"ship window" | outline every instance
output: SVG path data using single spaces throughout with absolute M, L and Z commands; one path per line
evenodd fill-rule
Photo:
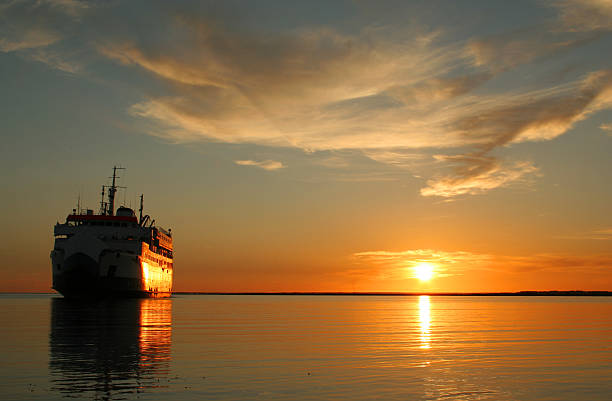
M 117 269 L 117 267 L 116 265 L 113 265 L 109 266 L 107 277 L 114 277 Z

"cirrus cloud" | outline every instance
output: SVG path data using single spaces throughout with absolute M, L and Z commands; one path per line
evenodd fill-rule
M 549 141 L 571 130 L 577 123 L 611 106 L 612 70 L 609 63 L 593 68 L 584 62 L 570 80 L 563 77 L 568 63 L 559 64 L 560 71 L 540 71 L 527 79 L 517 72 L 521 67 L 564 57 L 602 38 L 610 27 L 610 3 L 604 0 L 546 2 L 559 14 L 534 25 L 491 35 L 473 35 L 456 41 L 443 27 L 430 29 L 410 24 L 401 27 L 371 22 L 345 31 L 336 26 L 304 24 L 291 29 L 263 27 L 187 5 L 153 5 L 135 21 L 125 19 L 132 11 L 127 4 L 117 3 L 100 7 L 74 0 L 36 1 L 22 0 L 0 6 L 0 17 L 6 22 L 0 30 L 0 51 L 23 53 L 54 68 L 78 74 L 84 68 L 67 60 L 58 45 L 72 32 L 83 31 L 82 47 L 161 84 L 158 92 L 143 87 L 141 99 L 129 105 L 129 113 L 148 126 L 146 131 L 175 143 L 202 141 L 255 144 L 261 146 L 298 148 L 307 152 L 346 150 L 362 152 L 367 158 L 425 179 L 421 195 L 446 197 L 476 194 L 528 181 L 539 171 L 533 160 L 501 160 L 499 149 L 526 142 Z M 119 16 L 113 31 L 100 29 L 101 16 Z M 153 33 L 138 30 L 155 19 L 157 30 Z M 433 165 L 438 171 L 423 171 Z
M 467 153 L 436 156 L 437 164 L 447 164 L 449 173 L 430 178 L 420 193 L 425 196 L 452 197 L 465 194 L 476 194 L 521 182 L 538 170 L 531 161 L 504 162 L 494 155 L 494 149 L 521 142 L 550 140 L 566 132 L 589 115 L 610 106 L 611 72 L 604 70 L 591 73 L 573 81 L 538 89 L 516 91 L 512 93 L 473 93 L 503 71 L 542 56 L 569 50 L 593 39 L 589 36 L 566 39 L 551 31 L 538 40 L 527 34 L 511 40 L 502 36 L 475 40 L 468 43 L 466 52 L 462 46 L 436 44 L 437 33 L 422 32 L 411 40 L 400 37 L 379 37 L 377 32 L 366 29 L 356 35 L 341 34 L 329 28 L 288 32 L 276 36 L 231 31 L 218 22 L 180 15 L 173 22 L 186 38 L 187 49 L 154 51 L 131 41 L 100 45 L 100 53 L 125 65 L 142 68 L 160 79 L 174 83 L 175 95 L 152 97 L 131 107 L 131 114 L 153 120 L 165 127 L 166 136 L 174 141 L 214 140 L 223 142 L 296 147 L 309 151 L 359 149 L 375 161 L 410 169 L 418 159 L 408 155 L 423 149 L 474 148 Z M 497 41 L 515 50 L 500 48 Z M 460 68 L 470 72 L 457 74 Z
M 234 164 L 245 166 L 252 166 L 260 168 L 265 170 L 270 171 L 281 169 L 287 167 L 280 162 L 272 160 L 256 161 L 252 160 L 237 160 Z
M 612 30 L 612 3 L 608 0 L 563 0 L 552 3 L 559 8 L 561 14 L 560 18 L 567 28 L 567 29 L 579 31 L 607 31 Z
M 403 270 L 424 262 L 433 264 L 440 277 L 462 275 L 468 271 L 483 270 L 490 270 L 514 273 L 526 273 L 538 271 L 547 271 L 551 273 L 558 273 L 582 271 L 595 273 L 604 272 L 612 265 L 612 254 L 598 254 L 577 256 L 560 253 L 548 253 L 520 256 L 497 255 L 464 251 L 448 251 L 429 249 L 413 249 L 402 251 L 389 251 L 385 250 L 358 252 L 351 255 L 355 260 L 369 267 L 393 272 L 399 270 Z

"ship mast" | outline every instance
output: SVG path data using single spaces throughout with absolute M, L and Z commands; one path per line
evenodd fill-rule
M 106 207 L 107 203 L 104 200 L 105 195 L 105 191 L 106 185 L 102 185 L 101 193 L 100 210 L 100 215 L 105 215 L 106 213 Z
M 117 188 L 125 188 L 116 186 L 116 178 L 120 178 L 117 174 L 117 170 L 124 170 L 125 168 L 114 166 L 113 168 L 112 185 L 108 189 L 108 201 L 109 199 L 108 206 L 107 215 L 111 216 L 114 215 L 114 207 L 115 195 L 117 191 Z
M 140 199 L 139 217 L 139 223 L 141 226 L 143 219 L 143 194 L 141 194 Z

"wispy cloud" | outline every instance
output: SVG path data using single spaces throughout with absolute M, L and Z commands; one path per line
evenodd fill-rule
M 58 70 L 70 73 L 76 73 L 82 70 L 82 66 L 76 62 L 70 61 L 62 55 L 61 55 L 56 52 L 50 51 L 46 49 L 37 49 L 29 53 L 27 57 L 33 60 L 41 62 L 49 66 Z
M 486 68 L 496 74 L 504 71 L 563 51 L 567 51 L 594 40 L 597 36 L 593 34 L 571 37 L 555 32 L 552 24 L 544 24 L 544 26 L 534 27 L 471 40 L 467 46 L 467 52 L 473 56 L 475 66 Z
M 607 270 L 612 263 L 612 254 L 598 254 L 577 256 L 564 254 L 539 254 L 523 256 L 514 256 L 483 254 L 461 251 L 454 251 L 450 252 L 430 249 L 417 249 L 402 251 L 373 251 L 354 253 L 353 257 L 360 262 L 377 269 L 394 272 L 398 270 L 403 271 L 423 262 L 432 263 L 439 277 L 462 275 L 469 271 L 480 270 L 493 270 L 501 272 L 522 273 L 537 271 L 564 272 L 575 272 L 579 270 L 586 270 L 594 272 Z
M 228 31 L 215 22 L 184 17 L 178 20 L 176 29 L 183 30 L 190 47 L 177 52 L 170 49 L 148 51 L 132 42 L 106 44 L 100 47 L 101 53 L 126 65 L 136 65 L 162 79 L 177 83 L 175 96 L 150 98 L 132 107 L 136 115 L 153 119 L 169 128 L 175 141 L 181 134 L 188 142 L 196 138 L 234 142 L 247 142 L 276 146 L 293 146 L 308 150 L 351 149 L 393 147 L 453 146 L 452 134 L 443 131 L 434 120 L 443 118 L 441 114 L 430 112 L 419 118 L 429 103 L 457 96 L 480 81 L 462 78 L 450 80 L 435 77 L 451 69 L 461 58 L 458 49 L 430 47 L 430 43 L 421 36 L 411 40 L 400 39 L 388 40 L 366 30 L 359 35 L 344 35 L 329 29 L 313 29 L 270 36 L 256 33 L 242 34 Z M 456 137 L 455 144 L 462 142 Z
M 562 0 L 553 2 L 554 5 L 559 8 L 561 15 L 561 19 L 567 29 L 579 31 L 607 31 L 612 30 L 612 3 L 608 0 Z
M 557 238 L 576 240 L 604 240 L 602 241 L 612 240 L 612 228 L 605 228 L 603 229 L 598 229 L 590 231 L 580 233 L 572 235 L 568 235 L 560 236 Z
M 367 149 L 363 151 L 365 156 L 378 162 L 404 168 L 413 169 L 417 166 L 427 163 L 427 156 L 422 153 L 419 153 L 413 150 L 393 149 Z
M 57 21 L 65 18 L 66 14 L 75 15 L 81 3 L 76 1 L 64 0 L 51 1 L 47 0 L 13 0 L 0 5 L 0 50 L 4 52 L 20 51 L 45 47 L 60 41 L 63 35 L 57 25 Z M 86 3 L 82 3 L 82 7 L 86 7 Z
M 489 107 L 484 107 L 477 113 L 457 120 L 457 128 L 468 138 L 476 143 L 474 152 L 466 154 L 449 156 L 443 155 L 434 156 L 439 160 L 451 163 L 451 173 L 428 181 L 427 186 L 421 190 L 421 195 L 449 197 L 466 194 L 476 194 L 523 180 L 527 176 L 539 170 L 530 162 L 502 163 L 490 153 L 500 147 L 519 142 L 550 140 L 566 132 L 577 122 L 584 119 L 590 114 L 608 107 L 612 104 L 612 70 L 593 72 L 579 81 L 554 88 L 529 92 L 505 99 L 501 104 L 492 101 Z
M 452 174 L 432 179 L 427 181 L 427 186 L 421 189 L 421 196 L 438 196 L 448 198 L 466 194 L 471 195 L 481 194 L 489 190 L 515 183 L 538 170 L 531 162 L 517 162 L 505 166 L 493 157 L 464 155 L 458 156 L 440 156 L 439 159 L 459 163 Z
M 272 160 L 258 161 L 250 160 L 238 160 L 234 162 L 239 165 L 248 166 L 254 166 L 265 170 L 270 171 L 281 169 L 287 167 L 280 162 Z
M 600 125 L 600 129 L 601 129 L 606 132 L 607 132 L 608 135 L 612 136 L 612 123 L 606 123 L 608 124 L 604 124 Z
M 496 149 L 517 142 L 550 140 L 564 133 L 590 114 L 609 106 L 612 72 L 606 71 L 594 72 L 576 81 L 546 88 L 511 93 L 471 95 L 473 91 L 503 71 L 542 56 L 578 46 L 587 38 L 566 39 L 551 34 L 536 40 L 526 33 L 512 38 L 501 35 L 471 41 L 466 53 L 462 46 L 436 44 L 433 34 L 422 33 L 411 39 L 388 37 L 383 40 L 367 29 L 357 35 L 341 34 L 330 29 L 296 31 L 274 36 L 231 32 L 215 21 L 182 16 L 176 20 L 176 28 L 183 30 L 191 50 L 152 52 L 132 42 L 106 44 L 100 48 L 102 54 L 128 65 L 136 65 L 162 79 L 177 83 L 176 95 L 151 98 L 133 106 L 132 114 L 165 124 L 169 137 L 175 141 L 212 140 L 235 143 L 246 142 L 269 146 L 294 146 L 308 151 L 348 149 L 362 149 L 365 155 L 379 162 L 407 169 L 423 161 L 418 149 L 474 147 L 466 154 L 437 156 L 438 163 L 450 166 L 448 175 L 433 177 L 421 191 L 421 195 L 448 197 L 479 193 L 521 182 L 538 169 L 530 161 L 503 162 L 491 153 Z M 461 67 L 468 70 L 475 65 L 476 71 L 452 76 L 447 75 Z
M 137 17 L 141 24 L 154 17 L 157 28 L 153 39 L 126 23 L 111 32 L 97 27 L 96 11 L 107 10 L 99 15 L 121 14 L 122 3 L 102 7 L 75 0 L 40 1 L 20 0 L 0 6 L 0 51 L 22 53 L 53 68 L 74 73 L 83 69 L 58 49 L 70 32 L 87 31 L 81 45 L 103 58 L 139 72 L 162 85 L 163 91 L 143 90 L 141 100 L 130 106 L 128 113 L 147 124 L 148 132 L 176 143 L 211 141 L 297 148 L 307 151 L 357 150 L 373 160 L 422 177 L 427 181 L 420 194 L 449 198 L 480 193 L 529 181 L 538 170 L 533 160 L 501 160 L 498 149 L 522 142 L 551 140 L 567 132 L 583 119 L 612 105 L 612 69 L 600 65 L 595 71 L 585 63 L 571 79 L 553 78 L 549 71 L 539 72 L 524 85 L 509 84 L 504 80 L 522 66 L 563 55 L 595 41 L 612 28 L 609 0 L 571 0 L 546 2 L 558 12 L 557 17 L 501 34 L 454 40 L 443 29 L 428 29 L 412 24 L 400 28 L 379 22 L 348 30 L 314 24 L 279 30 L 265 29 L 214 13 L 188 12 L 190 5 L 154 7 Z M 424 168 L 433 165 L 437 174 Z M 89 22 L 98 28 L 85 29 Z
M 606 272 L 612 264 L 612 254 L 577 255 L 561 254 L 536 254 L 536 255 L 508 257 L 510 256 L 497 257 L 495 263 L 491 266 L 497 269 L 507 269 L 514 272 L 525 272 L 546 270 L 550 272 L 567 273 L 580 271 L 601 272 Z
M 0 5 L 0 52 L 15 52 L 27 59 L 47 64 L 49 67 L 67 72 L 74 73 L 81 69 L 79 64 L 73 61 L 68 61 L 61 52 L 54 48 L 67 37 L 66 32 L 72 30 L 77 22 L 91 6 L 87 1 L 67 0 L 13 0 Z
M 605 229 L 595 230 L 593 233 L 600 239 L 612 240 L 612 228 L 609 228 Z
M 51 30 L 47 30 L 43 28 L 31 27 L 30 29 L 23 31 L 18 35 L 7 35 L 4 37 L 0 37 L 0 50 L 4 52 L 8 52 L 41 47 L 45 47 L 56 42 L 61 39 L 61 35 L 58 33 Z
M 357 260 L 368 265 L 376 266 L 384 270 L 398 270 L 404 272 L 411 269 L 421 263 L 430 263 L 435 265 L 435 269 L 437 277 L 442 277 L 456 275 L 462 275 L 465 270 L 476 268 L 486 268 L 492 259 L 492 255 L 481 254 L 459 251 L 450 252 L 438 250 L 426 249 L 414 249 L 416 250 L 394 251 L 370 251 L 354 253 L 353 257 Z

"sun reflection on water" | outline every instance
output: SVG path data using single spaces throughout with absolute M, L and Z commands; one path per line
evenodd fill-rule
M 431 338 L 430 333 L 430 297 L 427 295 L 420 295 L 419 298 L 419 314 L 420 332 L 421 348 L 427 349 L 430 348 L 430 342 Z

